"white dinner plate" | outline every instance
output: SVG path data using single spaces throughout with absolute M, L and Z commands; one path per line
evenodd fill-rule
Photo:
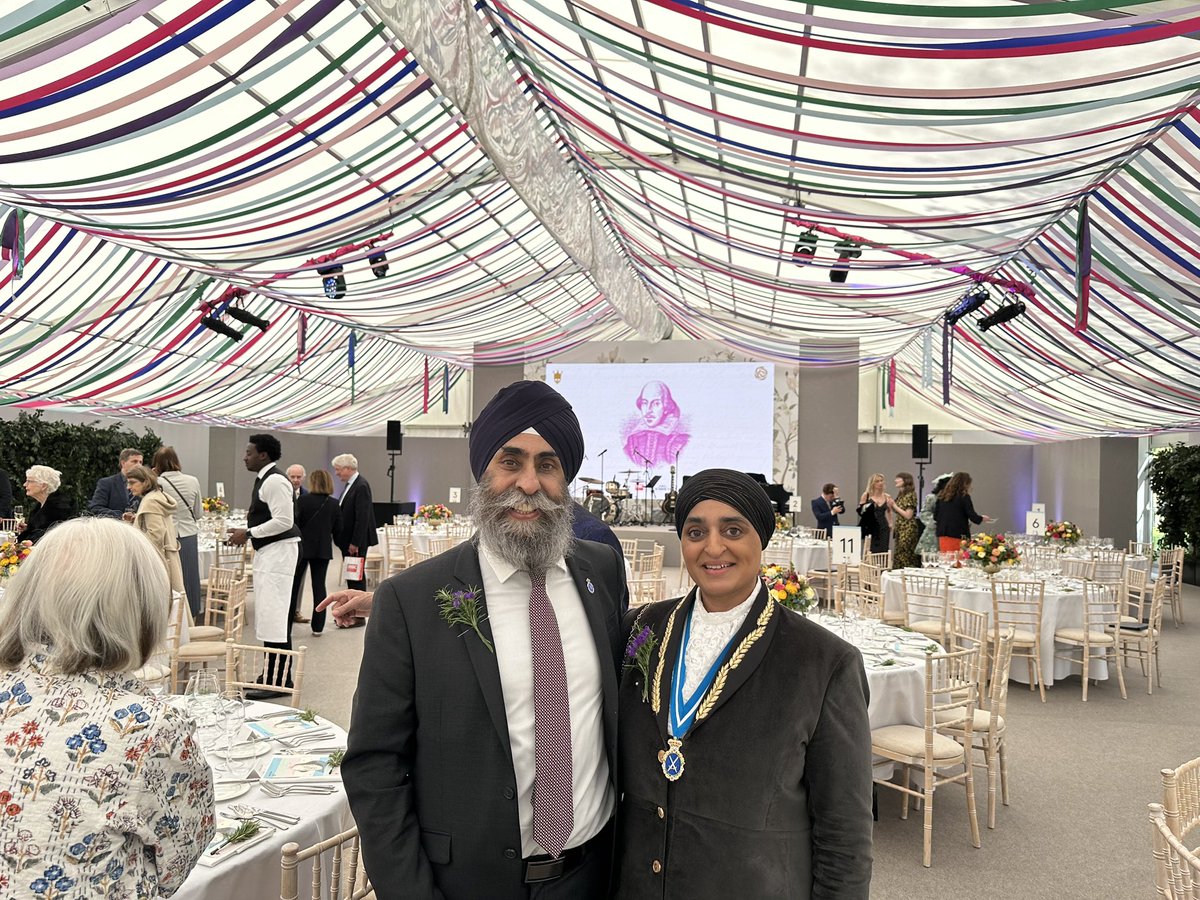
M 247 759 L 267 754 L 272 750 L 270 743 L 264 739 L 263 741 L 248 742 L 240 746 L 235 746 L 232 752 L 220 749 L 211 750 L 209 755 L 222 758 Z
M 228 801 L 243 795 L 251 790 L 252 784 L 248 783 L 240 783 L 218 784 L 214 785 L 214 801 L 220 803 Z

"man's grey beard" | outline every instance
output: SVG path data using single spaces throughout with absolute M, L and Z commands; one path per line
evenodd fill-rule
M 470 512 L 477 524 L 481 540 L 492 550 L 519 569 L 534 574 L 543 574 L 554 564 L 570 552 L 573 541 L 572 523 L 573 502 L 564 485 L 561 500 L 555 500 L 542 491 L 532 496 L 515 487 L 496 495 L 492 490 L 490 477 L 486 476 L 471 489 Z M 507 515 L 509 510 L 519 506 L 530 506 L 542 514 L 533 521 L 515 521 Z

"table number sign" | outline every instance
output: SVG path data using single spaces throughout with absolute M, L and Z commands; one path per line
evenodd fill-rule
M 856 526 L 835 526 L 832 530 L 832 553 L 831 564 L 836 565 L 840 564 L 857 565 L 861 557 L 861 529 Z
M 1034 509 L 1026 513 L 1026 521 L 1025 532 L 1028 534 L 1042 534 L 1045 526 L 1044 505 L 1041 511 Z

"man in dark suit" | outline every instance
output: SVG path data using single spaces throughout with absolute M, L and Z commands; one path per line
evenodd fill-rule
M 129 491 L 126 481 L 126 475 L 133 467 L 142 465 L 143 456 L 140 450 L 133 448 L 125 448 L 120 452 L 119 459 L 120 471 L 116 474 L 99 479 L 88 505 L 91 515 L 112 517 L 120 519 L 127 510 L 136 510 L 140 499 Z
M 620 541 L 610 527 L 602 520 L 590 512 L 581 504 L 573 503 L 573 512 L 572 529 L 576 538 L 606 544 L 614 548 L 618 554 L 624 554 Z
M 786 608 L 768 591 L 759 574 L 762 556 L 775 526 L 773 506 L 758 483 L 739 471 L 712 469 L 695 474 L 680 489 L 675 514 L 683 561 L 697 586 L 683 599 L 647 604 L 625 616 L 633 650 L 649 641 L 643 662 L 626 667 L 620 689 L 620 770 L 621 802 L 615 896 L 624 900 L 779 898 L 786 900 L 865 900 L 869 895 L 872 837 L 872 770 L 867 678 L 859 651 L 813 621 Z
M 354 454 L 344 453 L 335 457 L 331 462 L 336 475 L 345 485 L 340 500 L 342 526 L 336 543 L 345 558 L 356 557 L 365 560 L 369 547 L 378 544 L 371 489 L 365 478 L 358 473 L 358 462 Z M 365 590 L 366 583 L 364 579 L 348 580 L 346 585 L 351 589 Z
M 386 580 L 374 593 L 342 776 L 360 833 L 365 866 L 380 900 L 567 900 L 599 900 L 608 896 L 615 790 L 617 665 L 621 649 L 618 612 L 624 588 L 623 565 L 614 549 L 571 537 L 569 484 L 583 457 L 582 432 L 567 401 L 542 382 L 519 382 L 502 389 L 481 413 L 470 432 L 470 462 L 476 481 L 470 505 L 480 530 L 474 539 Z
M 833 527 L 839 525 L 839 515 L 845 512 L 844 501 L 838 496 L 838 486 L 833 483 L 827 483 L 823 486 L 821 495 L 811 501 L 812 512 L 816 520 L 816 528 L 825 530 L 827 538 L 831 536 Z
M 306 475 L 306 470 L 302 465 L 294 464 L 288 467 L 286 471 L 286 475 L 293 487 L 293 501 L 297 500 L 308 492 L 304 486 L 304 482 Z

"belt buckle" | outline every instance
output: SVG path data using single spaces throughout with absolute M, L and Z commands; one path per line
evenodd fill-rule
M 526 861 L 524 883 L 538 883 L 553 880 L 560 877 L 564 874 L 566 863 L 565 858 L 561 856 L 557 859 L 536 860 Z

